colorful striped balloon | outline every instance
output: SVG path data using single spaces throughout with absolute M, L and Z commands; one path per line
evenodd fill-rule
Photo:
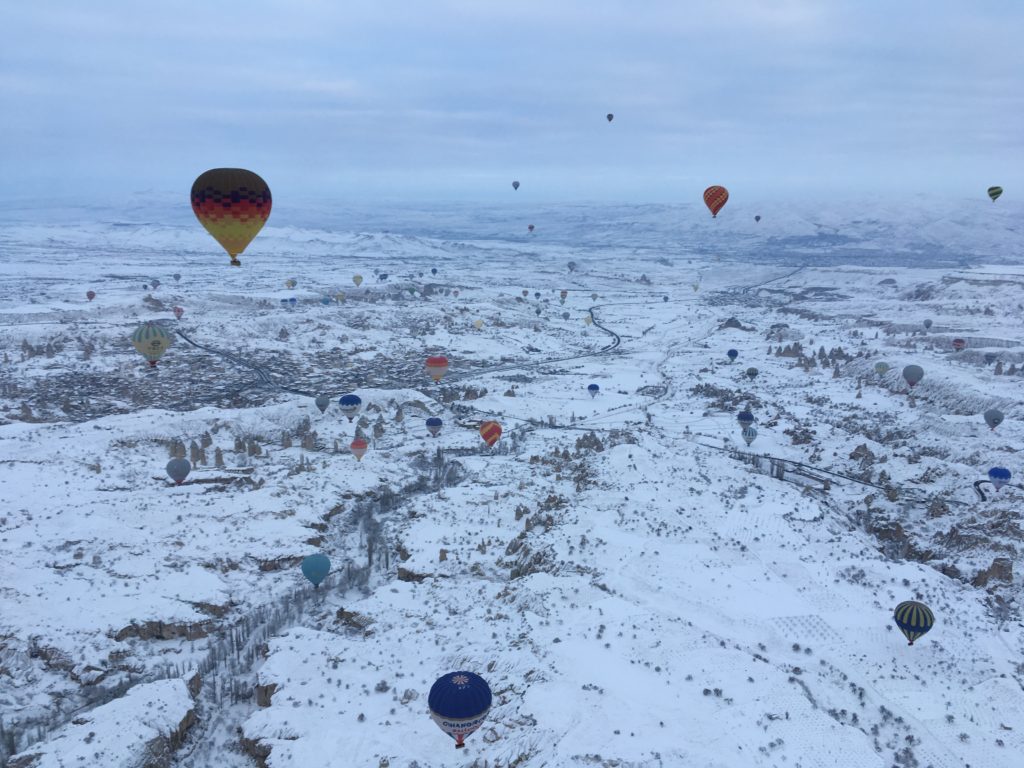
M 233 266 L 241 266 L 236 256 L 240 255 L 263 227 L 270 214 L 272 203 L 269 187 L 261 177 L 249 170 L 230 168 L 220 168 L 206 171 L 197 178 L 192 187 L 191 198 L 193 211 L 203 226 L 221 245 L 229 255 Z
M 714 219 L 717 214 L 724 206 L 728 200 L 729 195 L 727 189 L 721 186 L 710 186 L 704 191 L 703 196 L 704 201 L 712 214 Z
M 425 368 L 428 375 L 432 378 L 435 383 L 439 381 L 447 372 L 449 365 L 448 359 L 444 356 L 429 356 L 426 361 Z
M 502 433 L 502 427 L 496 422 L 492 421 L 488 421 L 481 424 L 479 431 L 483 440 L 491 447 L 498 441 Z
M 137 327 L 131 336 L 131 340 L 136 350 L 146 358 L 151 367 L 155 367 L 158 361 L 172 344 L 173 339 L 161 326 L 147 322 Z
M 906 601 L 899 604 L 894 611 L 894 620 L 898 627 L 908 640 L 908 645 L 913 645 L 915 641 L 928 632 L 933 627 L 935 620 L 932 612 L 925 604 L 915 601 Z

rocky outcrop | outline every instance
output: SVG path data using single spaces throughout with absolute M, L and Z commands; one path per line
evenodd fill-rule
M 133 637 L 142 640 L 148 640 L 152 639 L 163 640 L 184 639 L 191 640 L 205 638 L 216 627 L 212 621 L 196 622 L 164 622 L 155 620 L 142 623 L 133 623 L 117 631 L 114 635 L 115 640 L 120 641 Z
M 1008 584 L 1013 582 L 1012 561 L 1010 558 L 1002 557 L 996 557 L 988 568 L 979 572 L 972 581 L 972 584 L 977 587 L 987 587 L 991 581 L 995 581 Z

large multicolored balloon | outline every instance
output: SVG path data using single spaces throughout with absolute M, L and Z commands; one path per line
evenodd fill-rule
M 729 195 L 727 189 L 721 186 L 710 186 L 703 192 L 703 198 L 706 205 L 712 213 L 714 219 L 717 214 L 724 206 L 728 200 Z
M 87 300 L 91 302 L 96 296 L 95 292 L 91 290 L 90 290 L 86 292 L 86 294 Z
M 271 193 L 265 181 L 255 173 L 244 169 L 220 168 L 206 171 L 197 178 L 192 187 L 191 194 L 192 208 L 203 227 L 216 239 L 229 255 L 233 266 L 241 266 L 238 258 L 263 227 L 269 216 L 272 206 Z
M 1009 469 L 1002 467 L 992 467 L 988 472 L 988 477 L 997 491 L 1010 482 L 1012 475 L 1011 471 Z
M 166 472 L 170 478 L 174 481 L 176 485 L 181 485 L 190 473 L 192 467 L 190 462 L 186 459 L 182 458 L 174 458 L 167 463 L 166 468 Z
M 447 372 L 449 367 L 449 362 L 446 356 L 431 356 L 427 358 L 425 366 L 426 373 L 432 378 L 435 383 L 440 381 Z
M 902 375 L 910 387 L 916 386 L 923 378 L 924 371 L 919 365 L 908 365 L 903 370 Z
M 351 452 L 359 462 L 367 451 L 368 445 L 367 441 L 363 438 L 357 436 L 350 445 Z
M 428 697 L 428 705 L 432 719 L 444 732 L 453 738 L 457 749 L 465 746 L 464 739 L 478 729 L 484 722 L 492 704 L 492 694 L 487 682 L 474 673 L 466 671 L 457 671 L 446 674 L 437 679 L 431 688 Z
M 441 430 L 443 425 L 442 419 L 435 417 L 430 417 L 426 419 L 426 426 L 428 431 L 432 437 L 437 437 Z
M 1002 423 L 1004 419 L 1004 415 L 1001 410 L 992 408 L 994 409 L 987 409 L 983 415 L 986 424 L 993 430 Z
M 925 604 L 915 601 L 906 601 L 899 604 L 894 611 L 894 620 L 897 626 L 907 639 L 909 645 L 913 645 L 915 641 L 928 632 L 933 627 L 935 620 L 932 612 Z
M 481 424 L 479 431 L 482 438 L 489 447 L 492 447 L 499 439 L 502 433 L 502 428 L 496 421 L 486 421 Z
M 322 583 L 329 573 L 331 565 L 329 558 L 327 556 L 318 553 L 305 557 L 301 564 L 301 570 L 306 579 L 310 581 L 316 589 Z
M 354 417 L 359 411 L 363 402 L 360 397 L 354 394 L 348 394 L 343 396 L 339 400 L 340 408 L 343 414 L 347 417 L 349 422 L 352 422 Z
M 998 186 L 993 186 L 988 188 L 987 192 L 992 201 L 994 202 L 1000 197 L 1003 192 L 1002 187 Z
M 139 326 L 132 334 L 131 341 L 136 350 L 145 357 L 151 367 L 155 367 L 157 362 L 171 345 L 173 340 L 171 335 L 160 326 L 151 322 L 147 322 Z

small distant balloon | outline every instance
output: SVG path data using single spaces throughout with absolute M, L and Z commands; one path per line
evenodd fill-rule
M 435 417 L 426 418 L 426 428 L 432 437 L 437 437 L 441 430 L 443 425 L 442 419 Z
M 291 307 L 293 307 L 297 305 L 297 298 L 293 297 L 292 297 L 288 299 L 288 302 Z
M 935 620 L 932 612 L 925 604 L 915 601 L 906 601 L 899 604 L 894 611 L 894 621 L 900 630 L 908 640 L 908 645 L 913 645 L 915 641 L 924 635 L 933 627 Z
M 173 308 L 173 313 L 178 321 L 180 320 L 184 313 L 184 309 L 178 305 Z
M 585 325 L 589 326 L 593 323 L 592 315 L 588 314 L 584 316 L 584 321 Z
M 578 264 L 574 261 L 569 261 L 567 265 L 567 267 L 570 273 L 574 272 L 578 267 Z
M 363 281 L 363 277 L 358 274 L 353 276 L 352 280 L 356 287 L 359 287 Z
M 606 118 L 609 123 L 613 121 L 614 117 L 614 113 L 607 113 Z
M 479 330 L 483 327 L 483 321 L 479 319 L 476 319 L 473 324 L 476 329 Z
M 998 186 L 993 186 L 988 188 L 987 192 L 992 201 L 994 202 L 1000 197 L 1003 192 L 1002 187 Z
M 761 219 L 761 216 L 759 215 L 755 215 L 754 220 L 759 223 Z
M 926 330 L 930 329 L 933 325 L 933 321 L 931 319 L 927 319 L 923 321 L 923 324 Z
M 528 226 L 528 230 L 530 233 L 534 232 L 535 226 L 534 224 L 529 224 Z
M 988 472 L 988 477 L 997 491 L 1010 482 L 1012 475 L 1011 471 L 1009 469 L 1002 467 L 992 467 Z
M 883 376 L 887 373 L 890 368 L 889 364 L 882 362 L 877 362 L 874 366 L 874 370 L 879 376 Z
M 334 294 L 335 300 L 339 303 L 344 303 L 346 294 L 340 291 Z
M 667 296 L 663 296 L 663 302 L 667 302 L 666 303 L 669 301 L 669 297 Z
M 459 289 L 455 289 L 452 291 L 452 295 L 457 298 L 458 297 L 460 293 Z
M 432 356 L 427 358 L 425 365 L 426 373 L 432 378 L 435 383 L 440 381 L 447 372 L 449 367 L 449 362 L 447 357 L 443 356 Z
M 360 397 L 354 394 L 348 394 L 343 396 L 339 400 L 340 409 L 347 418 L 350 423 L 353 419 L 359 411 L 363 402 Z
M 588 385 L 587 389 L 591 397 L 594 398 L 599 393 L 600 389 L 599 384 L 593 383 Z
M 738 350 L 734 349 L 729 349 L 727 352 L 727 357 L 729 358 L 730 362 L 734 362 L 738 357 Z
M 315 399 L 315 404 L 323 415 L 329 406 L 330 402 L 330 397 L 324 394 L 320 394 Z
M 331 304 L 331 298 L 327 296 L 325 296 L 320 299 L 320 303 L 325 306 Z
M 481 437 L 489 447 L 493 447 L 500 437 L 502 433 L 502 428 L 496 421 L 485 421 L 480 425 L 479 432 Z
M 183 458 L 174 458 L 167 463 L 166 467 L 166 471 L 169 477 L 174 481 L 176 485 L 181 485 L 190 473 L 192 467 L 189 461 Z
M 748 447 L 750 446 L 757 436 L 757 430 L 752 426 L 746 426 L 741 430 L 741 435 Z
M 171 345 L 173 340 L 170 334 L 160 326 L 153 323 L 147 322 L 137 327 L 131 336 L 131 340 L 136 350 L 145 357 L 151 367 L 155 367 L 158 361 Z
M 365 439 L 357 437 L 352 442 L 350 445 L 351 452 L 360 463 L 363 456 L 364 456 L 369 445 Z
M 291 289 L 297 287 L 297 280 L 293 278 L 289 278 L 291 279 L 286 279 L 285 283 L 284 283 L 287 288 Z
M 175 282 L 179 282 L 181 278 L 181 277 L 180 273 L 174 273 L 172 276 Z
M 322 583 L 329 573 L 331 565 L 329 558 L 322 554 L 314 554 L 304 558 L 301 564 L 301 570 L 306 579 L 310 581 L 316 589 Z
M 595 302 L 598 298 L 598 294 L 596 293 L 592 293 L 591 295 L 591 299 Z
M 759 372 L 756 367 L 750 367 L 745 372 L 748 377 L 752 380 L 756 378 Z
M 570 316 L 570 312 L 563 312 L 562 315 L 562 319 L 565 320 L 569 320 Z
M 86 292 L 86 294 L 87 300 L 91 302 L 96 296 L 96 295 L 95 291 L 90 290 Z
M 436 275 L 438 271 L 436 267 L 435 267 L 431 269 L 431 274 L 435 276 L 437 276 Z
M 742 428 L 753 425 L 755 418 L 750 411 L 740 411 L 737 416 L 737 420 Z
M 924 371 L 919 365 L 909 365 L 904 368 L 902 373 L 903 377 L 910 387 L 916 386 L 923 378 Z
M 153 290 L 155 290 L 160 286 L 161 282 L 161 281 L 157 279 L 154 279 L 150 281 Z
M 516 180 L 512 182 L 512 186 L 514 190 L 518 190 L 520 186 L 520 182 Z
M 522 293 L 523 298 L 528 298 L 529 296 L 529 291 L 524 289 L 521 293 Z
M 1001 410 L 992 408 L 985 411 L 983 415 L 986 424 L 993 430 L 1001 424 L 1004 419 L 1004 415 Z
M 727 201 L 729 196 L 727 189 L 721 186 L 709 186 L 703 193 L 703 198 L 706 205 L 712 214 L 713 218 L 717 217 L 717 213 L 723 208 Z
M 951 345 L 954 351 L 959 352 L 966 348 L 967 344 L 966 340 L 960 338 L 956 338 L 952 340 Z
M 541 297 L 541 292 L 538 291 L 534 293 L 535 298 L 539 300 Z

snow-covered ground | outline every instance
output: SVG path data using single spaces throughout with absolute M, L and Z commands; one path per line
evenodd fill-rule
M 374 212 L 332 211 L 321 226 L 277 212 L 234 270 L 197 223 L 180 217 L 164 225 L 157 209 L 75 211 L 50 219 L 4 210 L 0 237 L 0 752 L 123 765 L 196 714 L 176 758 L 180 765 L 509 766 L 1019 766 L 1024 749 L 1024 630 L 1020 615 L 1024 332 L 1019 207 L 916 205 L 902 215 L 864 203 L 804 212 L 728 209 L 716 220 L 688 208 L 622 206 Z M 458 752 L 427 716 L 426 695 L 435 677 L 454 668 L 478 671 L 496 694 L 489 722 Z M 127 337 L 145 319 L 184 332 L 152 371 Z M 910 649 L 890 618 L 896 603 L 922 599 L 936 613 L 935 629 Z M 297 563 L 318 550 L 331 557 L 335 573 L 318 592 L 304 583 Z M 994 465 L 1012 469 L 1013 484 L 981 502 L 972 485 Z M 163 472 L 176 450 L 196 465 L 179 488 Z M 422 368 L 431 353 L 450 357 L 449 376 L 434 385 Z M 490 450 L 475 431 L 481 419 L 499 420 L 505 434 Z M 336 399 L 354 391 L 365 404 L 355 423 L 341 416 Z M 759 436 L 748 450 L 734 416 L 752 410 Z M 911 397 L 899 372 L 912 362 L 926 371 Z M 371 445 L 361 463 L 347 451 L 357 427 Z M 995 406 L 1007 417 L 993 432 L 980 415 Z M 194 703 L 184 686 L 198 669 L 203 682 Z M 424 427 L 431 414 L 445 421 L 436 440 Z M 325 415 L 312 402 L 318 392 L 333 397 Z

